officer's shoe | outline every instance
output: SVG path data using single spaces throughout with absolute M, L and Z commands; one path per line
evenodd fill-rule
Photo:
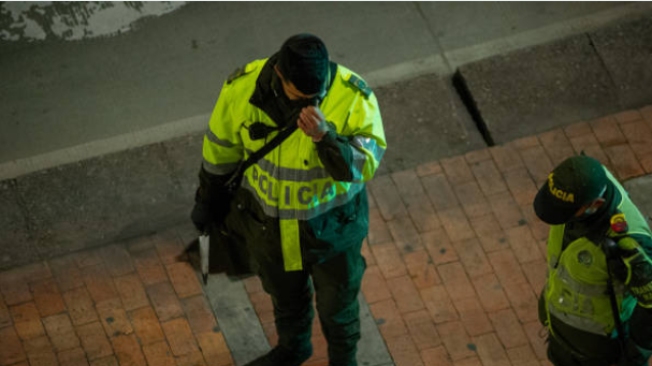
M 247 364 L 244 366 L 299 366 L 309 359 L 312 355 L 312 346 L 302 351 L 298 352 L 291 350 L 289 350 L 281 346 L 275 346 L 270 352 Z

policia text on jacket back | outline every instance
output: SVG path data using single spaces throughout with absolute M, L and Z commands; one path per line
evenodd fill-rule
M 218 222 L 223 230 L 246 245 L 255 271 L 261 279 L 265 291 L 271 295 L 279 341 L 272 351 L 249 364 L 259 366 L 298 366 L 311 356 L 312 292 L 316 291 L 316 305 L 327 343 L 330 366 L 356 366 L 357 343 L 360 337 L 359 308 L 357 298 L 366 264 L 360 252 L 362 242 L 368 231 L 368 207 L 365 183 L 372 178 L 386 149 L 385 137 L 376 97 L 358 74 L 329 60 L 327 49 L 319 38 L 308 33 L 290 37 L 277 53 L 268 58 L 254 61 L 236 70 L 224 84 L 204 138 L 203 161 L 192 220 L 200 231 L 213 222 Z M 223 186 L 243 161 L 287 128 L 298 128 L 278 146 L 243 172 L 240 187 L 231 195 Z
M 652 252 L 651 231 L 645 219 L 629 198 L 627 193 L 610 172 L 595 159 L 585 156 L 577 156 L 567 159 L 555 168 L 539 191 L 534 202 L 535 211 L 539 218 L 551 225 L 547 247 L 548 277 L 539 302 L 539 318 L 548 328 L 548 355 L 554 366 L 645 366 L 652 352 L 652 262 L 649 257 Z

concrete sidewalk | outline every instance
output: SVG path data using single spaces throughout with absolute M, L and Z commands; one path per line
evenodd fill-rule
M 534 216 L 531 204 L 534 194 L 554 165 L 581 150 L 605 163 L 625 184 L 646 215 L 652 215 L 652 201 L 644 198 L 652 190 L 652 105 L 536 135 L 375 178 L 370 184 L 371 228 L 363 253 L 369 264 L 362 291 L 383 341 L 371 348 L 380 353 L 388 350 L 395 366 L 519 366 L 550 365 L 545 359 L 545 347 L 537 317 L 536 300 L 546 278 L 545 243 L 548 228 Z M 0 273 L 0 366 L 69 365 L 113 366 L 124 365 L 226 366 L 235 364 L 228 347 L 242 349 L 222 325 L 230 322 L 214 315 L 215 295 L 228 300 L 230 293 L 207 294 L 189 264 L 180 257 L 185 242 L 194 235 L 188 224 L 151 236 L 79 252 Z M 255 278 L 243 281 L 250 302 L 242 309 L 253 308 L 260 326 L 238 330 L 264 333 L 271 346 L 276 344 L 271 302 Z M 317 326 L 314 333 L 315 354 L 306 366 L 327 366 L 325 343 Z

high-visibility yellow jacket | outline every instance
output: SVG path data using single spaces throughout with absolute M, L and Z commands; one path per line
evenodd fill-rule
M 334 209 L 350 203 L 359 193 L 364 193 L 364 183 L 372 178 L 386 149 L 385 137 L 376 97 L 357 74 L 340 65 L 331 64 L 331 81 L 326 95 L 319 106 L 332 130 L 318 144 L 298 129 L 280 145 L 244 172 L 241 188 L 250 192 L 266 216 L 279 219 L 285 270 L 302 270 L 299 221 L 322 220 Z M 203 170 L 209 174 L 223 176 L 231 174 L 243 160 L 266 144 L 279 131 L 274 131 L 266 138 L 253 140 L 248 130 L 253 123 L 261 122 L 273 128 L 283 127 L 297 121 L 289 121 L 276 107 L 277 90 L 270 86 L 276 76 L 272 67 L 275 61 L 274 57 L 253 61 L 230 77 L 224 85 L 210 120 L 203 144 Z M 363 222 L 367 225 L 368 217 L 359 217 Z

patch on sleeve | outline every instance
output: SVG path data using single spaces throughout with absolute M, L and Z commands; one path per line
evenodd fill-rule
M 362 93 L 367 97 L 368 97 L 372 94 L 372 90 L 365 81 L 353 74 L 351 74 L 348 80 L 348 82 Z
M 239 67 L 232 72 L 227 79 L 227 84 L 231 84 L 233 81 L 242 76 L 248 73 L 247 69 L 246 68 L 247 65 L 242 65 L 244 66 Z

